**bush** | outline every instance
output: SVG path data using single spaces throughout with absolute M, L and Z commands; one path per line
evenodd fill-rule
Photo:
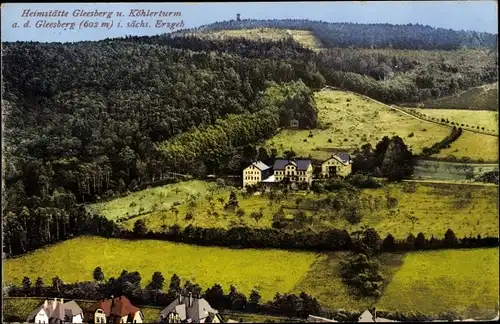
M 330 137 L 328 140 L 328 143 L 332 143 L 332 139 Z
M 407 136 L 410 138 L 414 136 L 414 132 L 412 132 Z
M 362 217 L 361 213 L 356 208 L 352 207 L 354 208 L 348 208 L 350 209 L 346 210 L 344 214 L 347 221 L 352 224 L 357 224 L 361 221 Z
M 380 266 L 379 262 L 375 259 L 373 259 L 362 253 L 349 257 L 347 261 L 341 261 L 340 266 L 340 275 L 343 281 L 352 288 L 356 294 L 367 297 L 370 296 L 377 297 L 381 295 L 381 291 L 383 287 L 383 277 L 379 270 Z
M 192 211 L 188 211 L 186 214 L 184 219 L 188 221 L 193 219 L 194 217 L 194 215 Z
M 378 182 L 378 181 L 371 177 L 366 175 L 360 174 L 355 174 L 347 179 L 350 184 L 358 188 L 364 189 L 365 188 L 379 188 L 383 186 Z

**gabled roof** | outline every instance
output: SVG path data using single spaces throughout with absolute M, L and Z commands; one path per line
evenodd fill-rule
M 64 304 L 60 303 L 57 303 L 56 307 L 49 318 L 54 319 L 64 321 L 65 313 L 64 308 Z
M 269 167 L 271 166 L 269 166 L 264 163 L 260 161 L 258 161 L 251 164 L 259 169 L 259 170 L 264 171 L 271 168 Z
M 273 170 L 284 170 L 287 165 L 291 164 L 296 166 L 298 171 L 299 170 L 307 170 L 307 169 L 311 164 L 311 160 L 293 160 L 277 159 L 274 164 Z
M 40 311 L 40 310 L 44 309 L 44 303 L 36 308 L 28 315 L 27 320 L 28 322 L 33 320 Z M 48 317 L 48 312 L 45 310 L 44 310 L 47 315 Z
M 202 298 L 196 298 L 192 297 L 192 303 L 189 307 L 189 296 L 181 296 L 179 301 L 179 296 L 173 301 L 164 309 L 160 313 L 160 317 L 166 318 L 170 313 L 174 313 L 178 314 L 181 320 L 191 319 L 192 322 L 198 322 L 202 319 L 206 318 L 210 316 L 210 314 L 218 314 L 218 311 L 212 308 L 206 300 Z
M 82 309 L 80 307 L 74 300 L 70 301 L 65 303 L 64 304 L 65 315 L 67 315 L 71 318 L 76 315 L 83 313 Z
M 141 310 L 133 305 L 131 303 L 125 296 L 121 296 L 113 299 L 107 299 L 98 301 L 87 309 L 86 312 L 94 313 L 98 309 L 102 309 L 107 317 L 111 315 L 122 317 L 126 315 L 132 315 Z
M 330 158 L 323 162 L 329 161 L 331 159 L 335 159 L 344 164 L 349 164 L 351 160 L 350 157 L 351 156 L 347 153 L 346 153 L 340 152 L 342 153 L 333 154 Z
M 370 311 L 366 310 L 361 314 L 361 315 L 358 320 L 358 322 L 374 322 L 373 317 L 373 316 Z
M 45 303 L 36 308 L 32 313 L 28 316 L 27 321 L 33 320 L 35 316 L 39 313 L 39 311 L 43 309 L 47 316 L 51 319 L 61 320 L 64 321 L 66 315 L 70 318 L 74 316 L 82 313 L 82 310 L 75 301 L 71 301 L 64 303 L 58 301 L 55 308 L 53 308 L 54 302 L 48 304 L 47 307 L 44 307 Z

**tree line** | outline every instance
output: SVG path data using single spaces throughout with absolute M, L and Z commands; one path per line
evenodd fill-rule
M 311 30 L 322 42 L 327 47 L 384 48 L 434 50 L 438 49 L 445 50 L 459 49 L 463 47 L 496 49 L 497 35 L 489 33 L 470 31 L 458 31 L 415 24 L 399 25 L 383 24 L 334 23 L 301 19 L 271 19 L 267 20 L 243 19 L 238 21 L 234 20 L 217 22 L 195 28 L 175 32 L 176 35 L 186 32 L 202 31 L 207 32 L 225 30 L 261 28 L 272 28 L 296 30 Z
M 311 92 L 304 83 L 300 82 L 279 87 L 275 84 L 270 84 L 266 90 L 262 104 L 264 108 L 254 113 L 232 115 L 209 126 L 182 133 L 158 145 L 158 149 L 163 156 L 168 169 L 194 174 L 200 177 L 208 173 L 221 173 L 234 171 L 238 174 L 252 161 L 256 152 L 251 143 L 261 142 L 275 134 L 280 127 L 287 127 L 292 119 L 298 120 L 300 128 L 315 128 L 317 119 L 317 111 Z M 238 152 L 243 151 L 243 156 Z
M 44 197 L 48 201 L 40 202 L 40 197 L 32 197 L 26 200 L 26 205 L 15 211 L 11 210 L 6 212 L 2 217 L 3 225 L 3 250 L 8 257 L 25 253 L 47 245 L 75 237 L 80 235 L 89 234 L 111 237 L 116 229 L 116 224 L 102 216 L 89 213 L 83 204 L 74 204 L 74 196 L 70 193 L 57 192 L 53 195 Z
M 233 227 L 229 229 L 217 228 L 206 228 L 190 225 L 182 229 L 176 224 L 167 227 L 162 231 L 152 231 L 148 229 L 143 220 L 137 220 L 134 225 L 133 230 L 123 229 L 117 229 L 114 233 L 113 237 L 128 239 L 155 239 L 207 246 L 221 246 L 235 248 L 275 248 L 291 250 L 330 251 L 352 251 L 360 239 L 359 234 L 364 232 L 357 232 L 350 233 L 346 230 L 332 229 L 316 232 L 308 228 L 289 232 L 273 228 L 252 228 L 245 226 Z M 498 237 L 471 237 L 467 236 L 459 239 L 453 234 L 449 240 L 447 234 L 443 239 L 432 236 L 427 239 L 423 233 L 419 233 L 420 240 L 423 236 L 424 245 L 408 245 L 407 240 L 397 240 L 389 233 L 384 240 L 376 241 L 370 248 L 384 252 L 401 251 L 461 248 L 471 248 L 494 247 L 499 246 Z M 365 229 L 371 233 L 378 234 L 374 229 Z M 451 229 L 447 232 L 454 233 Z
M 103 270 L 97 266 L 93 272 L 93 281 L 70 283 L 64 283 L 60 277 L 56 276 L 47 285 L 39 276 L 34 282 L 28 277 L 24 277 L 20 286 L 13 285 L 8 288 L 8 296 L 13 297 L 36 297 L 93 300 L 97 300 L 114 296 L 125 296 L 135 305 L 161 306 L 165 307 L 181 294 L 186 295 L 191 294 L 195 297 L 205 298 L 213 308 L 219 311 L 226 310 L 245 312 L 260 313 L 299 318 L 305 318 L 310 314 L 320 314 L 323 310 L 315 298 L 303 292 L 299 294 L 282 293 L 276 293 L 273 299 L 269 301 L 263 301 L 259 291 L 253 289 L 248 296 L 238 291 L 234 285 L 229 286 L 229 290 L 225 292 L 222 286 L 217 283 L 203 291 L 199 285 L 188 280 L 182 285 L 181 278 L 175 274 L 171 278 L 168 286 L 162 273 L 158 271 L 154 272 L 149 283 L 141 285 L 142 277 L 138 271 L 130 272 L 124 269 L 118 277 L 105 278 Z
M 450 148 L 450 145 L 459 138 L 462 134 L 462 128 L 460 127 L 457 129 L 456 125 L 455 127 L 454 125 L 449 135 L 445 138 L 439 142 L 434 144 L 430 147 L 424 147 L 421 152 L 420 156 L 424 157 L 428 157 L 432 155 L 437 154 L 443 149 L 448 148 Z
M 33 281 L 29 277 L 25 276 L 19 286 L 15 285 L 8 286 L 6 290 L 9 297 L 33 297 L 95 300 L 124 295 L 135 305 L 164 307 L 171 303 L 180 294 L 193 294 L 193 296 L 205 298 L 212 307 L 220 311 L 230 310 L 253 313 L 257 313 L 303 319 L 310 315 L 315 315 L 334 319 L 341 322 L 356 322 L 364 310 L 354 310 L 330 309 L 320 305 L 316 298 L 304 292 L 298 294 L 282 293 L 276 293 L 273 299 L 265 302 L 258 291 L 253 289 L 248 296 L 238 291 L 234 285 L 230 286 L 227 292 L 221 285 L 216 283 L 204 291 L 200 286 L 187 280 L 182 284 L 181 278 L 174 273 L 168 283 L 162 273 L 158 271 L 154 272 L 150 280 L 146 284 L 139 272 L 123 270 L 119 277 L 106 277 L 102 267 L 96 267 L 93 272 L 93 281 L 66 283 L 58 276 L 53 277 L 50 282 L 46 283 L 39 276 Z M 447 312 L 432 316 L 418 312 L 392 312 L 381 310 L 376 310 L 377 316 L 399 321 L 428 321 L 438 319 L 454 320 L 461 318 L 453 312 Z M 11 313 L 5 308 L 4 320 L 10 322 L 21 322 L 26 320 L 13 312 Z M 376 309 L 370 309 L 373 315 Z

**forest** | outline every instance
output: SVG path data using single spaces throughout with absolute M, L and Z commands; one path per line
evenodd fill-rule
M 382 48 L 431 50 L 436 49 L 453 50 L 465 47 L 474 48 L 482 47 L 495 49 L 497 45 L 497 36 L 493 34 L 470 31 L 458 31 L 415 24 L 401 25 L 381 24 L 334 23 L 319 21 L 313 21 L 305 19 L 280 19 L 265 20 L 243 19 L 238 21 L 234 20 L 213 23 L 188 30 L 191 31 L 202 31 L 207 32 L 220 30 L 258 28 L 275 28 L 295 30 L 311 30 L 327 47 Z
M 153 37 L 127 37 L 94 42 L 62 43 L 17 42 L 3 44 L 4 77 L 2 81 L 4 125 L 4 175 L 6 191 L 3 201 L 8 242 L 21 242 L 18 253 L 95 228 L 106 228 L 104 221 L 84 212 L 78 205 L 119 194 L 146 185 L 153 185 L 168 172 L 188 173 L 201 177 L 211 174 L 239 174 L 242 167 L 258 155 L 277 157 L 270 152 L 263 152 L 259 144 L 296 118 L 301 128 L 315 128 L 317 119 L 317 111 L 311 92 L 327 84 L 362 93 L 386 102 L 412 101 L 439 96 L 497 80 L 496 60 L 482 49 L 472 50 L 464 49 L 448 52 L 413 51 L 405 52 L 356 49 L 358 41 L 352 40 L 352 48 L 332 48 L 319 53 L 303 48 L 293 40 L 263 42 L 246 40 L 209 40 L 193 36 L 162 35 Z M 425 48 L 426 35 L 443 35 L 443 43 L 437 43 L 433 49 L 445 49 L 455 42 L 469 46 L 465 32 L 429 31 L 417 37 L 425 42 L 415 48 Z M 394 29 L 411 38 L 412 32 L 429 28 L 405 26 Z M 351 36 L 362 25 L 352 25 Z M 380 46 L 388 46 L 385 39 L 380 39 Z

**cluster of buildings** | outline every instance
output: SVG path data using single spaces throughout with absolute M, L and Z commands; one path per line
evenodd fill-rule
M 125 296 L 115 297 L 111 296 L 111 298 L 99 300 L 83 311 L 75 301 L 64 302 L 62 298 L 59 301 L 56 297 L 53 301 L 46 300 L 28 316 L 27 322 L 36 323 L 52 324 L 73 323 L 144 323 L 144 316 L 142 311 L 131 303 Z M 161 311 L 157 322 L 162 323 L 223 323 L 222 318 L 217 310 L 212 308 L 204 298 L 193 297 L 190 293 L 188 296 L 180 295 Z M 358 318 L 358 322 L 398 322 L 377 316 L 376 310 L 371 311 L 367 310 Z M 331 322 L 339 322 L 337 320 L 310 315 L 305 322 Z M 226 323 L 237 323 L 237 321 L 227 319 Z M 445 320 L 436 320 L 432 322 L 445 322 Z M 471 318 L 462 321 L 476 321 Z M 498 321 L 499 315 L 493 321 Z
M 74 300 L 66 302 L 62 299 L 55 298 L 51 301 L 45 300 L 43 304 L 36 308 L 27 318 L 27 322 L 36 323 L 52 324 L 67 323 L 144 323 L 144 315 L 142 311 L 131 303 L 129 299 L 124 296 L 115 297 L 111 295 L 111 298 L 99 300 L 83 311 Z M 181 295 L 173 301 L 164 309 L 160 312 L 160 316 L 157 322 L 162 323 L 221 323 L 222 319 L 217 310 L 213 309 L 205 299 L 201 298 L 196 298 L 191 295 L 187 296 Z
M 340 153 L 332 155 L 329 159 L 323 161 L 320 165 L 319 172 L 315 175 L 313 161 L 309 159 L 292 159 L 288 160 L 282 159 L 277 159 L 272 167 L 260 161 L 255 162 L 243 170 L 243 187 L 260 184 L 267 184 L 278 183 L 286 180 L 293 184 L 307 183 L 310 187 L 314 179 L 322 178 L 345 177 L 351 174 L 352 170 L 352 161 L 349 154 L 345 153 Z

